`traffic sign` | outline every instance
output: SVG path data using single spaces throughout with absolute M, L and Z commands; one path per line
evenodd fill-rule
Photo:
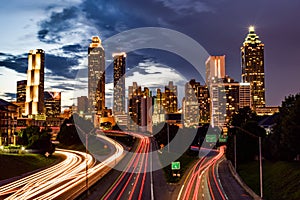
M 226 143 L 227 141 L 228 136 L 227 136 L 223 135 L 225 136 L 220 136 L 219 141 L 221 143 Z
M 217 142 L 217 138 L 216 135 L 211 135 L 213 134 L 209 135 L 206 135 L 206 142 L 215 143 Z
M 179 170 L 180 168 L 180 162 L 172 162 L 171 167 L 172 170 Z

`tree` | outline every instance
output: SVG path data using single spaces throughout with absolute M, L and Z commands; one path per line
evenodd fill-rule
M 232 120 L 231 118 L 228 134 L 227 149 L 226 154 L 227 158 L 233 161 L 234 159 L 234 134 L 236 136 L 237 159 L 238 162 L 246 162 L 254 159 L 255 155 L 258 155 L 258 137 L 265 137 L 265 130 L 258 125 L 258 117 L 255 112 L 254 112 L 248 107 L 244 107 L 246 108 L 239 109 L 237 113 L 233 115 Z
M 57 138 L 60 143 L 68 146 L 76 144 L 82 144 L 82 142 L 80 138 L 83 138 L 83 135 L 86 133 L 90 133 L 90 131 L 94 128 L 92 123 L 91 122 L 80 117 L 79 115 L 75 114 L 68 119 L 65 119 L 65 120 L 61 126 L 60 128 L 60 132 L 58 134 Z M 80 128 L 83 131 L 77 130 L 76 126 Z
M 45 154 L 47 151 L 50 155 L 55 152 L 55 147 L 53 143 L 52 145 L 51 138 L 51 133 L 50 135 L 51 129 L 44 129 L 41 131 L 40 132 L 40 127 L 36 126 L 30 126 L 25 129 L 21 131 L 20 136 L 21 134 L 21 141 L 22 145 L 26 145 L 26 148 L 31 149 L 35 149 L 40 150 L 41 154 Z
M 295 95 L 291 95 L 285 98 L 285 99 L 282 103 L 275 127 L 273 133 L 269 136 L 268 141 L 269 146 L 273 145 L 272 151 L 270 154 L 273 159 L 289 160 L 293 160 L 296 155 L 300 154 L 300 147 L 299 143 L 300 139 L 300 93 Z

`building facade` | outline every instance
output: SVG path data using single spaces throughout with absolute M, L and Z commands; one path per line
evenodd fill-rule
M 225 57 L 224 55 L 222 56 L 211 56 L 207 59 L 206 64 L 206 83 L 209 91 L 210 101 L 210 123 L 212 127 L 216 126 L 219 127 L 223 127 L 225 123 L 226 111 L 226 97 L 225 90 L 223 82 L 225 77 Z
M 61 92 L 54 92 L 46 91 L 45 90 L 44 95 L 45 113 L 47 117 L 59 117 L 61 113 Z
M 15 105 L 2 99 L 0 99 L 0 146 L 4 144 L 6 145 L 14 143 L 15 145 L 16 141 L 16 136 L 13 134 L 16 132 L 17 120 L 17 114 L 18 116 L 17 110 L 18 106 Z
M 250 107 L 250 109 L 252 104 L 251 101 L 251 87 L 250 83 L 240 83 L 239 90 L 239 108 Z
M 241 48 L 241 58 L 242 76 L 241 78 L 243 83 L 250 83 L 251 87 L 251 101 L 252 105 L 251 106 L 253 110 L 260 107 L 265 107 L 265 87 L 264 64 L 264 44 L 260 41 L 259 37 L 255 32 L 254 27 L 250 27 L 249 32 Z
M 113 114 L 116 115 L 121 115 L 125 114 L 125 80 L 126 60 L 126 53 L 122 52 L 123 53 L 115 53 L 112 55 L 114 60 L 114 86 L 113 105 Z
M 77 97 L 77 110 L 79 114 L 84 114 L 88 113 L 88 97 L 86 96 L 80 96 L 82 97 Z
M 95 114 L 101 116 L 103 111 L 105 108 L 105 54 L 103 46 L 102 46 L 100 38 L 96 36 L 95 36 L 93 37 L 92 38 L 92 42 L 89 47 L 88 50 L 88 98 L 89 102 L 88 107 L 88 112 L 93 115 Z
M 26 92 L 27 80 L 20 80 L 22 81 L 17 81 L 17 102 L 24 102 L 25 104 L 26 100 Z
M 35 50 L 30 50 L 28 56 L 28 62 L 27 79 L 26 94 L 25 111 L 25 115 L 31 118 L 33 115 L 44 114 L 44 67 L 45 53 L 42 49 L 39 49 Z
M 166 113 L 176 113 L 178 110 L 178 95 L 177 86 L 173 84 L 173 80 L 172 82 L 171 80 L 167 86 L 165 86 L 165 91 L 164 95 L 165 95 L 163 106 L 164 105 Z
M 140 131 L 144 132 L 147 131 L 152 132 L 152 106 L 153 102 L 151 94 L 148 88 L 146 86 L 142 92 L 141 86 L 138 86 L 136 82 L 133 82 L 133 85 L 128 87 L 128 116 L 129 114 L 128 126 L 129 130 L 134 131 Z

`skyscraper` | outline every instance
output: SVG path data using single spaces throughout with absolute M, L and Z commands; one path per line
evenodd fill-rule
M 165 108 L 167 114 L 174 113 L 176 113 L 178 110 L 178 100 L 177 96 L 178 96 L 177 86 L 173 84 L 173 80 L 172 82 L 171 80 L 167 86 L 165 86 L 165 100 L 164 104 Z
M 88 111 L 91 114 L 96 114 L 101 116 L 103 111 L 105 108 L 105 54 L 103 46 L 102 46 L 100 38 L 96 36 L 92 37 L 92 42 L 89 47 L 88 50 L 88 98 L 89 102 Z
M 236 113 L 238 111 L 239 107 L 239 93 L 240 83 L 235 81 L 231 78 L 228 76 L 227 75 L 224 79 L 224 87 L 226 98 L 226 122 L 227 124 L 230 120 L 232 115 Z
M 239 90 L 239 108 L 250 107 L 251 109 L 251 92 L 250 83 L 240 83 Z
M 116 115 L 120 115 L 125 114 L 125 80 L 126 60 L 126 53 L 122 52 L 123 53 L 115 53 L 112 55 L 114 60 L 114 81 L 113 110 L 113 114 Z
M 25 102 L 26 100 L 26 92 L 27 80 L 20 80 L 22 81 L 17 81 L 17 102 Z
M 30 116 L 44 113 L 44 64 L 45 54 L 43 50 L 42 49 L 39 49 L 35 50 L 30 50 L 28 56 L 28 64 L 27 77 L 26 96 L 25 111 L 25 115 Z
M 211 84 L 214 80 L 219 79 L 219 80 L 225 78 L 225 55 L 221 55 L 223 56 L 209 56 L 209 57 L 206 62 L 206 83 L 210 88 L 210 82 Z
M 156 92 L 156 96 L 153 97 L 153 110 L 152 121 L 155 125 L 159 123 L 165 122 L 165 110 L 164 106 L 165 98 L 165 94 L 160 91 L 162 90 L 158 88 Z
M 61 113 L 61 92 L 54 92 L 46 91 L 45 90 L 44 95 L 45 113 L 47 117 L 59 117 Z
M 223 127 L 225 122 L 226 112 L 226 98 L 224 86 L 223 81 L 225 77 L 225 57 L 224 55 L 222 56 L 211 56 L 207 59 L 206 64 L 206 83 L 209 91 L 210 101 L 210 124 L 211 124 L 213 128 L 214 126 Z
M 79 114 L 86 114 L 88 111 L 88 98 L 85 96 L 80 96 L 82 97 L 77 97 L 77 109 Z
M 146 87 L 145 87 L 143 92 L 140 85 L 139 87 L 136 82 L 133 82 L 133 85 L 128 87 L 128 114 L 130 118 L 128 125 L 129 130 L 134 131 L 148 131 L 152 132 L 152 97 L 150 92 L 148 88 Z
M 241 52 L 242 82 L 245 83 L 250 83 L 251 87 L 251 91 L 252 107 L 253 110 L 258 107 L 265 107 L 265 94 L 264 71 L 264 44 L 259 40 L 259 36 L 255 33 L 255 29 L 251 26 L 249 29 L 249 32 L 241 48 Z

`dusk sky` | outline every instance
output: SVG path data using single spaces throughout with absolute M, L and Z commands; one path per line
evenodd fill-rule
M 74 84 L 84 90 L 88 82 L 83 81 L 79 85 L 75 80 L 79 69 L 87 69 L 87 49 L 92 37 L 96 35 L 100 37 L 105 45 L 105 40 L 118 33 L 135 28 L 148 27 L 160 27 L 175 30 L 187 35 L 203 46 L 210 55 L 226 55 L 226 74 L 239 81 L 241 72 L 240 55 L 240 48 L 248 32 L 248 26 L 253 25 L 260 38 L 265 45 L 265 71 L 266 101 L 267 105 L 280 105 L 286 95 L 300 93 L 300 69 L 299 65 L 300 43 L 300 28 L 299 24 L 300 14 L 300 1 L 289 0 L 283 1 L 275 0 L 271 1 L 261 0 L 244 1 L 224 0 L 128 0 L 121 1 L 99 0 L 66 0 L 62 2 L 54 0 L 43 1 L 15 0 L 1 2 L 0 11 L 0 24 L 1 28 L 0 47 L 0 98 L 11 100 L 15 99 L 16 81 L 26 79 L 27 61 L 27 55 L 30 49 L 44 49 L 46 54 L 45 90 L 62 91 L 62 107 L 73 104 L 73 99 L 79 94 L 74 94 Z M 129 53 L 127 59 L 127 85 L 136 80 L 139 84 L 155 88 L 158 85 L 166 85 L 170 79 L 182 86 L 189 78 L 194 78 L 204 84 L 200 77 L 194 77 L 194 73 L 187 69 L 185 61 L 170 53 L 157 50 L 143 50 Z M 110 99 L 112 91 L 112 70 L 108 69 L 106 76 L 107 88 L 107 99 Z

